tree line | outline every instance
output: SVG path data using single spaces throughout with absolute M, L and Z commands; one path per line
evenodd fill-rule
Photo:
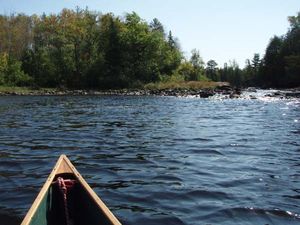
M 205 68 L 203 63 L 204 75 L 209 79 L 215 81 L 226 81 L 231 83 L 232 85 L 240 87 L 246 87 L 253 86 L 265 88 L 279 88 L 300 87 L 300 12 L 295 16 L 291 16 L 288 18 L 290 25 L 287 33 L 281 36 L 275 36 L 271 38 L 266 48 L 264 56 L 262 57 L 257 53 L 255 53 L 252 59 L 246 59 L 245 68 L 241 69 L 235 60 L 230 61 L 222 67 L 218 68 L 218 64 L 213 60 L 208 61 Z
M 241 70 L 235 62 L 231 62 L 228 67 L 226 63 L 224 67 L 218 70 L 214 70 L 214 76 L 220 76 L 212 79 L 218 80 L 227 81 L 237 86 L 256 86 L 266 88 L 272 87 L 279 88 L 300 87 L 300 12 L 295 16 L 291 16 L 288 18 L 290 25 L 287 33 L 281 36 L 275 36 L 271 38 L 267 46 L 263 57 L 256 53 L 251 60 L 247 59 L 245 68 Z
M 15 86 L 48 87 L 101 89 L 115 88 L 130 88 L 141 87 L 148 83 L 175 81 L 199 81 L 203 80 L 222 81 L 227 81 L 236 86 L 288 87 L 300 85 L 300 14 L 289 18 L 290 26 L 288 33 L 280 38 L 276 36 L 271 39 L 263 59 L 256 53 L 252 60 L 247 60 L 245 68 L 241 70 L 234 60 L 221 67 L 212 59 L 205 64 L 197 49 L 192 50 L 190 59 L 185 58 L 180 48 L 178 41 L 171 32 L 166 30 L 159 20 L 155 18 L 149 23 L 144 20 L 135 12 L 127 13 L 124 17 L 116 16 L 111 13 L 103 14 L 85 9 L 76 8 L 76 10 L 64 9 L 58 14 L 28 16 L 24 14 L 0 15 L 0 85 Z

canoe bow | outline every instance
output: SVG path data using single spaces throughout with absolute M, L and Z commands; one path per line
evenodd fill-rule
M 89 196 L 90 200 L 94 202 L 94 203 L 99 209 L 105 218 L 106 221 L 108 221 L 108 224 L 115 225 L 122 225 L 118 220 L 108 208 L 87 183 L 69 160 L 66 155 L 61 155 L 52 171 L 35 200 L 25 217 L 21 224 L 22 225 L 31 225 L 31 221 L 33 217 L 37 212 L 38 209 L 46 195 L 54 180 L 59 174 L 73 174 L 75 178 L 83 188 Z M 96 224 L 102 225 L 101 220 Z

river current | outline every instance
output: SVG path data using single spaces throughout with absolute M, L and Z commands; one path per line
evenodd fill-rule
M 267 98 L 260 92 L 250 94 L 255 95 L 258 99 L 251 99 L 248 93 L 244 93 L 244 98 L 236 99 L 210 98 L 212 99 L 148 96 L 42 96 L 38 97 L 10 96 L 0 97 L 0 225 L 14 225 L 19 224 L 41 188 L 60 154 L 66 154 L 90 185 L 124 225 L 143 225 L 166 224 L 174 225 L 251 224 L 263 225 L 278 224 L 300 224 L 300 100 L 296 99 Z

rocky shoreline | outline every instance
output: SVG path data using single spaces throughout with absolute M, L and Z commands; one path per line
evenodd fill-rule
M 253 88 L 242 89 L 224 85 L 225 86 L 218 86 L 214 88 L 198 89 L 184 89 L 180 88 L 170 89 L 132 89 L 110 90 L 101 91 L 95 90 L 63 90 L 59 89 L 45 90 L 29 90 L 25 92 L 19 91 L 8 91 L 0 92 L 0 96 L 110 96 L 114 95 L 119 96 L 165 96 L 186 97 L 190 96 L 202 98 L 208 98 L 216 95 L 221 96 L 224 98 L 240 98 L 243 91 L 246 91 L 255 93 L 257 89 Z M 291 98 L 300 98 L 300 88 L 293 89 L 280 90 L 266 94 L 264 97 Z M 255 96 L 250 96 L 250 98 L 255 99 Z
M 109 90 L 100 91 L 96 90 L 61 90 L 57 89 L 49 90 L 30 90 L 25 92 L 19 91 L 8 91 L 0 92 L 0 96 L 84 96 L 88 95 L 95 96 L 111 95 L 130 96 L 178 96 L 176 97 L 193 96 L 203 98 L 207 98 L 213 96 L 217 94 L 222 95 L 227 95 L 231 98 L 237 98 L 241 93 L 241 89 L 233 88 L 229 86 L 219 86 L 215 88 L 199 89 L 198 90 L 192 89 L 183 89 L 179 88 L 171 89 L 131 89 Z
M 293 89 L 279 90 L 277 91 L 266 95 L 266 97 L 270 97 L 285 98 L 300 98 L 300 88 L 295 88 Z

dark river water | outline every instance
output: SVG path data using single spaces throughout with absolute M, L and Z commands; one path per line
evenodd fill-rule
M 300 100 L 290 99 L 263 98 L 257 93 L 258 99 L 252 100 L 248 98 L 231 100 L 190 98 L 160 97 L 85 96 L 81 97 L 20 97 L 14 96 L 0 97 L 0 225 L 14 225 L 19 224 L 45 181 L 60 154 L 66 154 L 86 180 L 124 225 L 143 225 L 166 224 L 174 225 L 251 224 L 300 224 Z

